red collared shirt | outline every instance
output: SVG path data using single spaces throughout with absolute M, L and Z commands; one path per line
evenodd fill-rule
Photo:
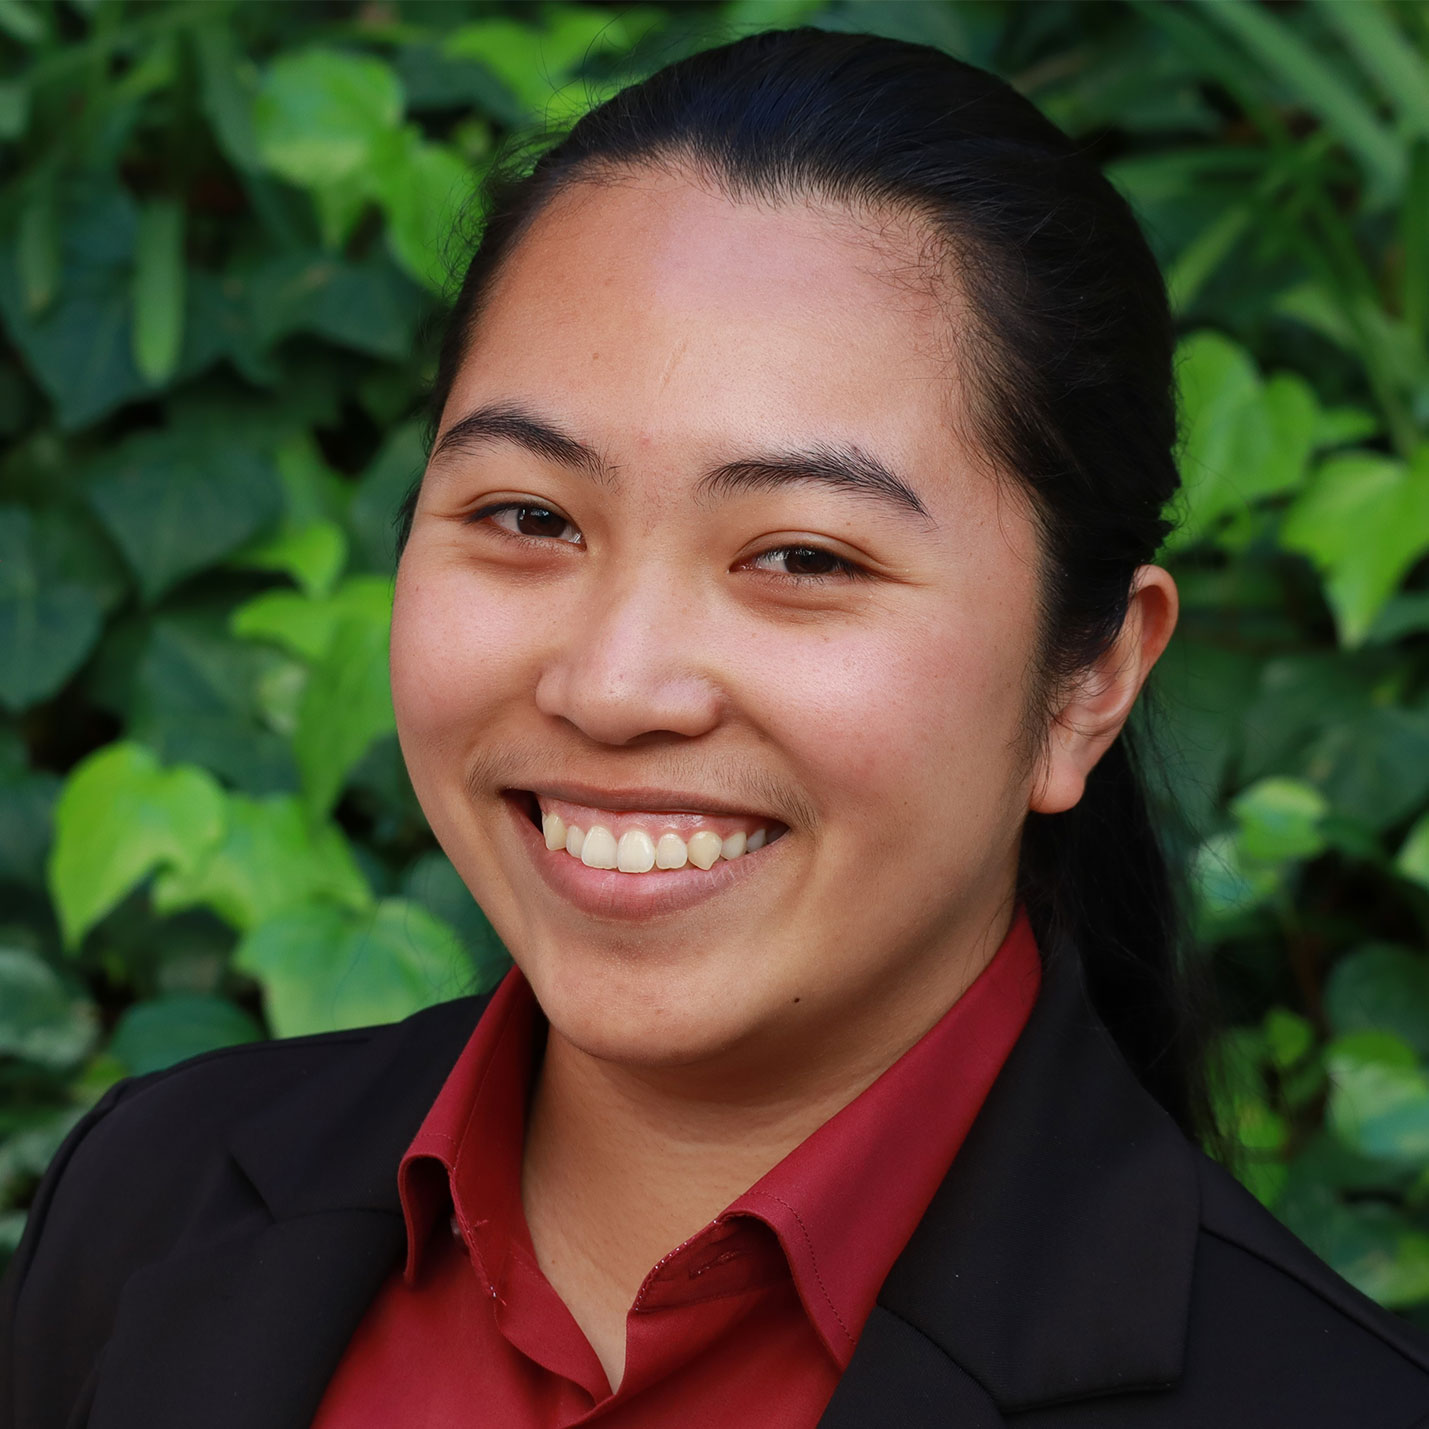
M 399 1186 L 408 1232 L 408 1258 L 381 1289 L 352 1338 L 314 1421 L 315 1429 L 454 1429 L 458 1426 L 547 1429 L 598 1423 L 605 1429 L 815 1425 L 847 1364 L 884 1278 L 919 1222 L 1029 1015 L 1040 983 L 1040 960 L 1026 915 L 1020 911 L 997 954 L 955 1005 L 900 1059 L 704 1228 L 653 1266 L 628 1313 L 626 1371 L 613 1395 L 595 1351 L 538 1267 L 519 1198 L 525 1114 L 542 1024 L 533 993 L 516 969 L 500 985 L 400 1165 Z

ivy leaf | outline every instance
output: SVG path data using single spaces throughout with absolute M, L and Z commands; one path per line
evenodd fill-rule
M 1429 1301 L 1429 1236 L 1411 1222 L 1398 1207 L 1371 1201 L 1342 1202 L 1323 1186 L 1316 1186 L 1311 1193 L 1300 1196 L 1293 1207 L 1282 1203 L 1275 1208 L 1302 1239 L 1348 1281 L 1386 1307 L 1405 1307 Z
M 388 668 L 388 625 L 365 618 L 343 618 L 333 635 L 331 646 L 313 668 L 300 705 L 292 747 L 301 774 L 304 802 L 311 818 L 325 815 L 337 799 L 348 773 L 379 738 L 395 729 Z
M 151 749 L 165 762 L 201 765 L 245 792 L 259 794 L 291 791 L 299 785 L 297 771 L 285 735 L 270 723 L 268 699 L 292 672 L 293 663 L 274 651 L 233 638 L 226 628 L 226 611 L 203 604 L 190 604 L 129 627 L 122 641 L 117 635 L 102 651 L 91 688 L 100 696 L 102 670 L 109 683 L 102 696 L 126 719 L 128 735 Z
M 216 430 L 189 419 L 163 431 L 135 433 L 97 461 L 89 473 L 89 500 L 126 558 L 146 599 L 152 602 L 186 576 L 210 565 L 277 520 L 281 509 L 281 487 L 271 459 L 265 453 L 245 446 L 232 431 Z
M 422 1008 L 469 991 L 472 967 L 454 932 L 421 908 L 402 899 L 387 899 L 369 915 L 356 915 L 328 905 L 312 905 L 277 917 L 246 935 L 235 954 L 234 967 L 257 979 L 263 990 L 268 1020 L 277 1036 L 287 1037 L 398 1020 Z
M 0 663 L 0 704 L 18 711 L 54 693 L 84 660 L 99 637 L 106 603 L 103 585 L 54 578 L 57 572 L 44 566 L 36 522 L 25 508 L 0 506 L 0 649 L 6 653 Z
M 353 619 L 386 630 L 390 622 L 393 586 L 389 578 L 365 576 L 347 579 L 331 595 L 313 598 L 288 591 L 268 591 L 238 606 L 231 618 L 232 631 L 243 639 L 268 641 L 308 661 L 320 661 L 332 646 L 338 627 L 344 620 Z
M 86 1057 L 96 1038 L 98 1025 L 94 1009 L 87 1000 L 73 996 L 53 969 L 35 954 L 19 948 L 0 947 L 0 1055 L 17 1057 L 58 1071 L 71 1067 Z
M 1331 1028 L 1337 1034 L 1365 1031 L 1393 1033 L 1423 1057 L 1429 1057 L 1429 958 L 1402 947 L 1386 944 L 1369 944 L 1339 958 L 1330 972 L 1325 989 L 1325 1007 Z
M 1243 348 L 1220 334 L 1208 331 L 1191 334 L 1178 348 L 1176 363 L 1185 436 L 1180 464 L 1183 478 L 1182 521 L 1167 543 L 1168 550 L 1182 549 L 1209 535 L 1227 514 L 1244 508 L 1258 499 L 1294 488 L 1303 480 L 1316 433 L 1318 406 L 1313 392 L 1300 377 L 1280 373 L 1263 383 L 1253 360 Z
M 87 758 L 69 775 L 55 810 L 55 840 L 48 867 L 49 884 L 67 949 L 74 949 L 88 930 L 148 875 L 166 865 L 188 870 L 223 836 L 224 802 L 222 791 L 204 771 L 186 766 L 164 771 L 149 751 L 132 743 L 113 743 Z
M 1364 642 L 1378 614 L 1416 560 L 1429 549 L 1429 446 L 1419 448 L 1410 464 L 1370 452 L 1345 453 L 1325 460 L 1287 514 L 1280 534 L 1283 545 L 1310 557 L 1325 577 L 1326 596 L 1335 617 L 1342 645 L 1353 648 Z
M 1192 884 L 1195 890 L 1199 925 L 1203 937 L 1213 940 L 1217 933 L 1272 899 L 1284 885 L 1280 869 L 1245 858 L 1234 833 L 1224 832 L 1207 838 L 1197 849 L 1192 860 Z
M 264 349 L 291 333 L 305 332 L 360 352 L 399 363 L 409 360 L 421 311 L 422 291 L 379 250 L 362 262 L 346 262 L 330 254 L 311 252 L 285 252 L 259 265 L 249 278 L 248 291 L 253 343 Z
M 254 131 L 261 157 L 272 170 L 301 188 L 318 187 L 359 172 L 369 163 L 374 145 L 400 123 L 405 102 L 399 80 L 389 66 L 375 57 L 317 48 L 278 57 L 265 74 L 253 110 Z
M 21 771 L 0 775 L 0 881 L 43 888 L 45 859 L 52 838 L 53 810 L 62 783 L 56 776 L 47 772 Z
M 1344 1034 L 1331 1041 L 1325 1054 L 1331 1089 L 1327 1113 L 1329 1125 L 1339 1139 L 1357 1153 L 1380 1160 L 1420 1165 L 1429 1157 L 1429 1082 L 1411 1047 L 1394 1035 L 1376 1030 Z
M 403 269 L 432 292 L 442 293 L 451 274 L 446 249 L 460 229 L 458 218 L 476 190 L 478 176 L 469 164 L 451 149 L 425 141 L 418 125 L 409 126 L 378 152 L 370 178 L 371 189 L 387 217 L 387 242 Z
M 445 854 L 438 848 L 420 857 L 402 878 L 401 892 L 453 929 L 470 955 L 475 971 L 473 990 L 484 992 L 494 987 L 511 967 L 511 958 L 480 907 Z
M 1402 875 L 1429 890 L 1429 812 L 1418 819 L 1410 831 L 1395 861 L 1395 868 Z
M 1292 778 L 1274 777 L 1261 780 L 1244 790 L 1231 801 L 1231 808 L 1238 822 L 1240 847 L 1249 859 L 1265 863 L 1309 858 L 1323 851 L 1327 844 L 1321 825 L 1330 807 L 1323 794 L 1307 783 Z
M 344 483 L 327 467 L 311 435 L 305 431 L 284 442 L 277 451 L 276 462 L 284 493 L 284 517 L 278 531 L 249 543 L 232 558 L 234 566 L 283 571 L 311 596 L 329 593 L 346 563 L 348 546 L 345 530 L 337 523 L 350 500 Z
M 132 1075 L 142 1075 L 168 1067 L 193 1056 L 219 1048 L 262 1040 L 263 1032 L 253 1018 L 233 1004 L 221 998 L 192 994 L 176 994 L 131 1005 L 120 1018 L 107 1051 Z
M 360 478 L 348 510 L 348 523 L 351 534 L 355 561 L 365 569 L 386 573 L 391 571 L 397 554 L 394 521 L 401 503 L 422 473 L 425 461 L 420 423 L 407 421 L 390 432 L 372 463 Z
M 69 431 L 87 425 L 150 389 L 133 360 L 131 279 L 138 221 L 135 203 L 116 181 L 90 174 L 60 186 L 53 213 L 59 231 L 52 253 L 41 231 L 19 233 L 16 243 L 0 247 L 0 310 L 8 333 L 54 406 L 60 427 Z
M 154 883 L 154 905 L 159 912 L 168 913 L 198 905 L 207 906 L 241 932 L 249 930 L 288 910 L 323 899 L 358 912 L 372 907 L 372 896 L 341 831 L 331 823 L 309 825 L 296 798 L 281 796 L 255 800 L 233 794 L 228 798 L 225 836 L 188 869 L 163 872 Z

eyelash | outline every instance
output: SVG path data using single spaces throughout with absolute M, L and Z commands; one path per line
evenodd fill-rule
M 799 585 L 837 580 L 865 579 L 870 572 L 855 563 L 817 546 L 799 544 L 771 548 L 750 558 L 751 562 L 796 552 L 818 555 L 834 563 L 834 569 L 822 573 L 770 572 L 781 576 L 784 581 Z M 555 509 L 532 503 L 505 502 L 488 505 L 472 512 L 464 518 L 465 524 L 476 525 L 489 522 L 506 537 L 531 547 L 537 547 L 560 538 L 531 536 L 496 525 L 490 518 L 508 512 L 533 511 L 559 516 Z M 575 524 L 562 517 L 573 530 Z M 565 542 L 575 546 L 584 542 Z

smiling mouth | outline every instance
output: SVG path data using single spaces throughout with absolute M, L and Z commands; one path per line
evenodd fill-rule
M 765 816 L 683 812 L 611 811 L 521 789 L 507 792 L 542 835 L 548 851 L 564 853 L 587 867 L 641 876 L 693 867 L 706 871 L 757 852 L 789 831 L 786 825 Z

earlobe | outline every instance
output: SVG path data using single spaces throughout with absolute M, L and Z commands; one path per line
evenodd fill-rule
M 1123 727 L 1154 664 L 1164 650 L 1176 625 L 1178 601 L 1174 580 L 1163 568 L 1148 565 L 1138 568 L 1133 578 L 1126 615 L 1117 637 L 1099 659 L 1082 673 L 1050 725 L 1028 803 L 1029 812 L 1058 813 L 1071 808 L 1080 800 L 1089 774 Z

